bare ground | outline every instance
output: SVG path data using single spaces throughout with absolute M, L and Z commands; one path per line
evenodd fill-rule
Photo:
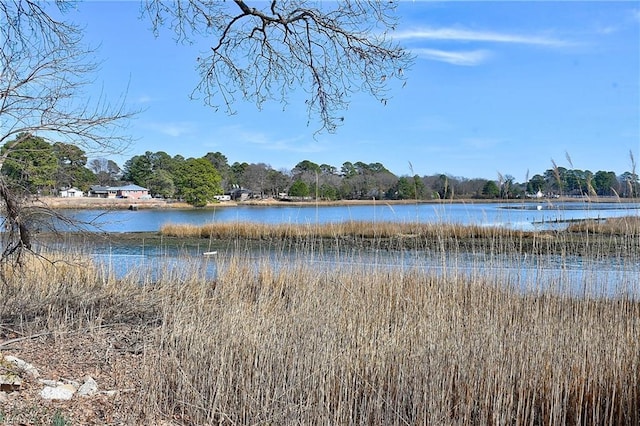
M 2 355 L 13 355 L 31 364 L 39 371 L 41 379 L 82 382 L 86 376 L 91 376 L 98 384 L 99 393 L 88 397 L 75 397 L 69 401 L 45 401 L 39 394 L 45 385 L 24 375 L 21 390 L 12 392 L 5 392 L 0 401 L 0 425 L 47 425 L 51 424 L 84 425 L 123 425 L 140 424 L 140 401 L 142 361 L 146 350 L 142 330 L 130 325 L 116 325 L 98 329 L 46 334 L 38 337 L 24 336 L 5 327 L 0 332 L 0 350 Z M 169 419 L 156 419 L 151 424 L 171 425 Z M 150 424 L 146 419 L 144 424 Z

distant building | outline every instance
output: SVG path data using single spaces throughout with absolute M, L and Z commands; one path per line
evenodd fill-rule
M 84 197 L 84 192 L 76 188 L 72 187 L 73 188 L 69 188 L 61 190 L 60 189 L 59 195 L 60 197 L 67 198 L 75 198 Z
M 134 184 L 132 184 L 125 186 L 121 187 L 117 187 L 117 197 L 122 198 L 129 198 L 134 199 L 147 198 L 149 197 L 149 193 L 148 189 Z
M 128 198 L 132 199 L 149 198 L 149 194 L 148 189 L 134 184 L 124 186 L 116 187 L 92 186 L 89 193 L 91 197 L 104 198 Z
M 231 191 L 226 193 L 226 195 L 229 195 L 232 200 L 240 201 L 244 201 L 249 199 L 253 196 L 253 192 L 252 191 L 245 188 L 236 188 Z
M 117 194 L 117 187 L 108 187 L 96 185 L 97 186 L 91 186 L 89 193 L 89 197 L 102 198 L 116 198 Z

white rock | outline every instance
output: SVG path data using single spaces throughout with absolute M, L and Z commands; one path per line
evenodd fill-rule
M 91 376 L 86 376 L 83 384 L 79 388 L 77 392 L 77 396 L 88 397 L 94 395 L 98 390 L 98 386 L 95 380 Z
M 40 395 L 43 399 L 54 400 L 70 400 L 76 392 L 76 388 L 69 384 L 54 387 L 47 386 L 41 391 Z
M 47 379 L 40 379 L 37 381 L 41 384 L 52 387 L 56 387 L 64 384 L 64 383 L 59 381 Z
M 62 381 L 63 379 L 64 384 L 68 384 L 73 386 L 76 390 L 77 389 L 80 387 L 80 383 L 76 381 L 69 379 L 64 379 L 63 377 Z
M 4 358 L 6 361 L 11 363 L 16 366 L 17 369 L 26 373 L 30 378 L 36 379 L 39 377 L 39 373 L 37 369 L 32 365 L 16 357 L 7 355 Z

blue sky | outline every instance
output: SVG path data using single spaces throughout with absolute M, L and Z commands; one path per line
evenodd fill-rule
M 304 159 L 340 167 L 345 161 L 381 162 L 396 175 L 447 173 L 456 176 L 496 179 L 498 173 L 514 175 L 518 182 L 552 167 L 552 161 L 569 168 L 567 153 L 575 168 L 621 172 L 630 170 L 629 150 L 640 164 L 640 4 L 636 2 L 483 2 L 401 2 L 399 9 L 401 21 L 394 37 L 417 56 L 414 66 L 406 73 L 407 85 L 395 88 L 386 106 L 363 94 L 354 97 L 338 132 L 314 137 L 315 125 L 308 126 L 303 105 L 290 104 L 284 111 L 280 104 L 268 104 L 259 112 L 253 103 L 236 103 L 237 115 L 229 116 L 188 98 L 198 81 L 196 58 L 208 45 L 177 45 L 169 32 L 154 38 L 148 22 L 139 20 L 139 2 L 80 2 L 72 17 L 86 27 L 87 42 L 99 46 L 98 57 L 102 64 L 94 87 L 116 99 L 125 91 L 130 107 L 144 109 L 126 128 L 137 141 L 123 157 L 111 157 L 121 165 L 128 157 L 150 151 L 164 151 L 173 156 L 196 157 L 220 150 L 232 162 L 266 163 L 277 169 L 290 169 Z

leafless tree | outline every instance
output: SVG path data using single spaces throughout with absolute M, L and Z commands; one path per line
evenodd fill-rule
M 272 99 L 285 106 L 292 100 L 291 93 L 300 87 L 307 94 L 304 103 L 310 121 L 318 121 L 319 130 L 333 132 L 344 119 L 342 115 L 354 93 L 367 92 L 385 104 L 389 97 L 389 81 L 402 78 L 412 60 L 411 55 L 394 43 L 389 34 L 396 26 L 395 1 L 347 0 L 336 2 L 289 0 L 264 2 L 201 0 L 142 0 L 142 13 L 150 19 L 156 34 L 165 26 L 173 30 L 178 42 L 210 40 L 210 49 L 196 61 L 201 80 L 191 95 L 195 98 L 201 97 L 205 104 L 233 113 L 236 98 L 254 102 L 259 108 Z M 84 149 L 87 154 L 119 151 L 127 142 L 126 133 L 118 126 L 132 114 L 125 110 L 123 101 L 111 106 L 103 99 L 87 99 L 84 92 L 96 68 L 93 51 L 82 43 L 80 28 L 63 19 L 74 1 L 0 0 L 0 126 L 0 169 L 25 138 L 35 135 L 46 140 L 73 144 Z M 31 238 L 25 206 L 33 209 L 33 203 L 23 202 L 33 194 L 22 194 L 9 186 L 5 176 L 0 175 L 0 203 L 4 206 L 5 228 L 2 259 L 20 258 L 20 253 L 31 248 Z
M 263 198 L 267 188 L 267 181 L 270 169 L 272 170 L 271 166 L 264 163 L 250 163 L 245 169 L 242 175 L 241 185 L 253 191 L 254 195 L 259 196 Z
M 206 0 L 146 0 L 142 11 L 149 17 L 156 32 L 166 25 L 173 30 L 178 41 L 193 41 L 197 36 L 211 41 L 211 48 L 197 59 L 200 81 L 192 94 L 196 98 L 201 96 L 205 104 L 218 108 L 223 107 L 230 113 L 234 112 L 234 102 L 238 97 L 253 102 L 260 108 L 266 101 L 275 100 L 287 106 L 292 92 L 300 87 L 307 94 L 304 103 L 310 121 L 318 120 L 319 130 L 333 132 L 342 121 L 351 96 L 356 92 L 367 92 L 385 104 L 389 97 L 389 82 L 395 79 L 403 79 L 404 71 L 412 61 L 411 55 L 392 41 L 389 34 L 396 26 L 395 8 L 397 2 L 372 0 L 345 0 L 333 2 L 298 0 L 274 0 L 267 2 L 236 0 L 225 2 Z
M 64 142 L 76 145 L 88 151 L 117 152 L 127 144 L 127 139 L 121 130 L 122 121 L 132 114 L 125 110 L 122 100 L 116 105 L 110 105 L 103 99 L 88 99 L 84 91 L 97 67 L 91 60 L 93 52 L 81 43 L 81 33 L 78 28 L 54 17 L 65 8 L 66 2 L 49 3 L 25 0 L 0 1 L 0 148 L 0 171 L 10 156 L 20 149 L 21 144 L 34 135 L 49 142 Z M 12 184 L 4 173 L 0 173 L 0 201 L 5 230 L 0 238 L 2 243 L 1 259 L 19 262 L 24 251 L 31 250 L 32 238 L 30 226 L 31 221 L 37 211 L 52 213 L 45 205 L 34 203 L 33 195 Z
M 88 164 L 88 168 L 96 175 L 98 185 L 106 186 L 110 186 L 119 181 L 123 173 L 120 167 L 112 160 L 106 158 L 100 157 L 92 159 Z

